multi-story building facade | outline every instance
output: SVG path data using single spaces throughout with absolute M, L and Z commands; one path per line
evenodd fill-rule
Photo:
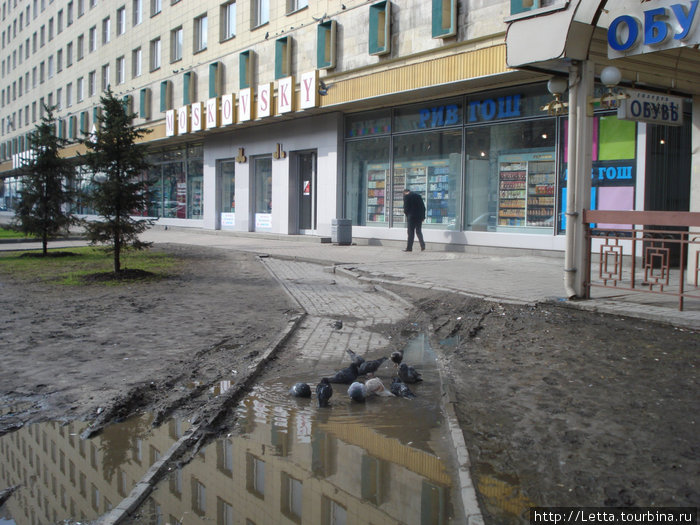
M 546 48 L 547 27 L 558 28 L 558 14 L 602 8 L 592 0 L 323 0 L 223 0 L 194 2 L 187 0 L 6 0 L 2 2 L 0 173 L 10 178 L 44 104 L 59 105 L 59 133 L 70 140 L 91 129 L 97 115 L 100 94 L 109 86 L 137 113 L 136 124 L 153 130 L 146 138 L 152 155 L 154 200 L 145 214 L 159 218 L 160 223 L 215 229 L 330 236 L 334 218 L 351 218 L 353 238 L 403 240 L 406 232 L 400 192 L 405 186 L 422 193 L 428 209 L 423 235 L 434 243 L 561 250 L 565 249 L 567 158 L 567 114 L 553 115 L 541 109 L 552 99 L 546 84 L 557 69 L 529 64 L 526 52 L 506 64 L 506 29 L 522 28 L 524 19 L 549 21 L 532 27 L 532 42 Z M 671 74 L 651 55 L 620 59 L 626 82 L 680 96 L 687 117 L 680 128 L 619 119 L 614 111 L 595 109 L 594 170 L 591 206 L 608 209 L 690 209 L 691 147 L 692 97 L 698 97 L 698 84 L 687 77 L 699 53 L 690 45 L 677 60 L 684 66 Z M 596 75 L 611 60 L 585 38 L 590 33 L 560 30 L 589 51 Z M 680 2 L 687 23 L 697 25 L 694 2 Z M 5 179 L 5 202 L 13 197 L 12 178 Z M 587 27 L 610 22 L 609 17 L 591 17 Z M 657 204 L 652 198 L 665 192 L 669 198 Z M 677 176 L 670 182 L 663 174 L 671 168 Z M 529 47 L 520 32 L 519 50 Z M 72 146 L 65 153 L 74 156 L 80 147 Z

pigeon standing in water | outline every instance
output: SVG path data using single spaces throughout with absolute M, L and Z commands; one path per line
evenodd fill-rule
M 403 351 L 398 350 L 393 352 L 392 352 L 390 357 L 391 361 L 395 364 L 395 368 L 399 366 L 401 363 L 403 359 Z
M 290 394 L 295 397 L 306 398 L 311 398 L 311 389 L 307 383 L 299 382 L 294 385 L 290 390 Z
M 317 398 L 319 407 L 325 407 L 329 405 L 329 400 L 333 393 L 333 390 L 328 378 L 322 378 L 320 383 L 317 385 L 316 390 Z
M 351 365 L 337 372 L 332 376 L 328 378 L 329 382 L 332 383 L 350 384 L 355 381 L 358 375 L 358 368 L 355 363 L 351 363 Z
M 358 355 L 353 351 L 349 349 L 346 349 L 346 351 L 349 355 L 351 359 L 351 362 L 355 364 L 358 368 L 365 362 L 364 358 Z
M 399 368 L 398 375 L 401 380 L 405 383 L 416 383 L 422 381 L 421 374 L 412 367 L 402 363 Z
M 363 375 L 376 372 L 376 371 L 387 359 L 387 357 L 382 357 L 376 360 L 364 361 L 359 367 L 359 375 Z
M 359 382 L 353 382 L 348 389 L 348 394 L 353 401 L 364 402 L 367 397 L 368 392 L 366 386 Z
M 392 396 L 392 393 L 388 390 L 386 388 L 380 379 L 376 377 L 370 377 L 365 383 L 368 394 L 372 395 L 385 396 Z
M 401 381 L 398 377 L 394 377 L 390 389 L 392 394 L 396 396 L 407 398 L 416 398 L 415 394 L 411 391 L 407 385 Z

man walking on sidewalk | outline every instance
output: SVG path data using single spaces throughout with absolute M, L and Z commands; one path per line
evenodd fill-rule
M 414 240 L 414 233 L 418 239 L 421 247 L 421 251 L 425 250 L 425 245 L 422 233 L 422 223 L 425 218 L 425 206 L 421 195 L 406 188 L 403 193 L 404 207 L 403 207 L 407 220 L 407 231 L 408 235 L 407 242 L 407 247 L 404 251 L 411 252 Z

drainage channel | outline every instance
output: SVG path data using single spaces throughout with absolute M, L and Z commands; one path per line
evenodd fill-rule
M 330 407 L 319 408 L 315 400 L 290 397 L 289 386 L 309 378 L 294 376 L 263 380 L 235 407 L 229 433 L 205 446 L 190 463 L 170 471 L 132 515 L 122 522 L 135 525 L 219 523 L 223 524 L 332 523 L 377 523 L 435 524 L 455 522 L 455 478 L 441 410 L 440 387 L 434 356 L 425 336 L 417 336 L 404 351 L 405 358 L 420 368 L 427 380 L 410 386 L 417 398 L 372 397 L 362 404 L 349 399 L 346 385 L 335 385 Z M 1 476 L 4 484 L 21 486 L 0 509 L 0 523 L 20 525 L 40 523 L 71 523 L 95 520 L 121 502 L 169 448 L 188 435 L 189 423 L 175 418 L 154 429 L 150 414 L 110 426 L 92 440 L 81 440 L 82 424 L 47 423 L 29 426 L 0 438 Z M 395 371 L 388 361 L 376 374 L 388 386 Z

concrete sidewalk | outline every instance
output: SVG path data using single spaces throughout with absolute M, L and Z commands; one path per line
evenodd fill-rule
M 187 228 L 160 227 L 156 226 L 140 236 L 146 242 L 196 245 L 243 251 L 275 257 L 337 266 L 351 270 L 373 281 L 451 291 L 504 302 L 531 303 L 546 301 L 557 301 L 568 306 L 604 313 L 632 316 L 670 324 L 682 328 L 700 330 L 700 301 L 686 301 L 685 310 L 679 312 L 677 297 L 594 288 L 590 300 L 568 300 L 564 298 L 562 254 L 537 254 L 527 251 L 504 250 L 500 251 L 467 247 L 469 251 L 444 251 L 445 245 L 428 245 L 426 251 L 402 252 L 403 243 L 383 241 L 382 245 L 358 244 L 343 246 L 320 242 L 319 238 L 307 236 L 286 236 L 259 233 L 255 234 Z M 39 243 L 2 243 L 0 250 L 15 250 L 36 249 Z M 84 244 L 84 241 L 56 241 L 49 244 L 52 249 Z

